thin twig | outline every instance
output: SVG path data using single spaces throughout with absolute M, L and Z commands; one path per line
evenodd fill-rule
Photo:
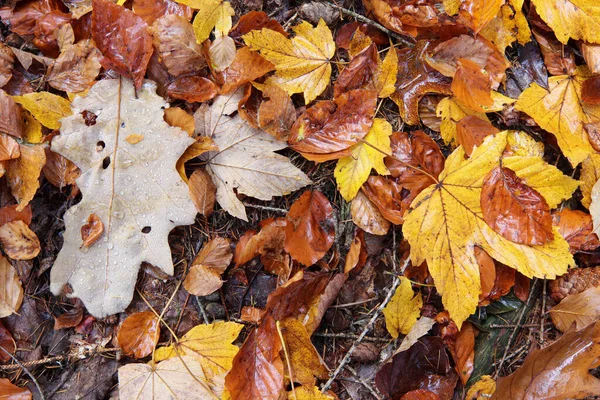
M 195 296 L 196 302 L 197 304 L 205 324 L 210 324 L 210 322 L 207 315 L 203 305 L 199 297 L 197 296 Z
M 251 208 L 253 208 L 267 211 L 271 211 L 286 214 L 288 213 L 288 210 L 272 207 L 254 204 L 243 202 L 244 206 Z
M 339 374 L 345 367 L 354 352 L 370 330 L 381 313 L 393 296 L 397 288 L 400 284 L 400 279 L 395 275 L 390 289 L 382 303 L 378 306 L 370 320 L 365 326 L 357 339 L 345 355 L 336 369 L 327 382 L 323 385 L 322 390 L 324 392 L 328 390 Z M 405 265 L 409 263 L 409 258 L 406 258 Z M 407 266 L 404 265 L 402 269 Z
M 542 283 L 543 284 L 542 303 L 541 308 L 540 329 L 540 344 L 543 345 L 545 339 L 544 338 L 544 327 L 546 312 L 546 280 L 545 277 Z
M 8 351 L 2 346 L 0 346 L 0 349 L 4 351 L 8 356 L 12 358 L 14 362 L 20 366 L 21 366 L 22 370 L 30 377 L 39 392 L 41 400 L 45 400 L 45 396 L 38 382 L 32 373 L 12 354 Z
M 490 323 L 489 328 L 494 329 L 498 329 L 519 328 L 540 328 L 540 324 L 536 323 L 532 323 L 530 324 L 518 324 L 520 325 L 514 324 L 491 324 Z M 549 322 L 541 326 L 548 325 L 553 325 Z
M 276 327 L 280 341 L 281 341 L 283 351 L 288 369 L 289 377 L 292 390 L 295 399 L 296 397 L 297 399 L 294 382 L 293 371 L 290 362 L 290 358 L 288 353 L 287 348 L 281 329 L 280 325 L 280 321 L 276 321 Z
M 359 335 L 339 333 L 314 333 L 314 336 L 327 338 L 350 339 L 355 340 L 359 338 Z M 389 339 L 373 337 L 365 336 L 362 341 L 372 342 L 387 343 L 391 341 Z
M 399 42 L 408 47 L 414 47 L 414 41 L 397 33 L 392 31 L 380 24 L 362 15 L 348 9 L 340 7 L 334 4 L 323 2 L 328 6 L 337 10 L 343 14 L 351 17 L 359 21 L 373 26 L 387 34 L 391 37 L 395 39 Z
M 371 394 L 372 396 L 378 400 L 382 400 L 383 396 L 379 393 L 377 389 L 373 387 L 367 382 L 363 379 L 360 376 L 356 370 L 355 370 L 350 366 L 346 366 L 346 369 L 350 371 L 355 378 L 359 381 L 361 385 L 367 389 Z

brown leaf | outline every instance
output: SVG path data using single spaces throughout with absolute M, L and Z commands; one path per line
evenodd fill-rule
M 286 227 L 285 250 L 297 261 L 307 266 L 311 266 L 323 257 L 332 246 L 335 238 L 335 223 L 333 209 L 329 201 L 321 192 L 307 190 L 294 202 L 289 211 L 287 217 L 288 223 Z
M 104 56 L 102 63 L 104 67 L 112 69 L 123 75 L 133 79 L 136 89 L 141 87 L 149 60 L 152 55 L 152 38 L 148 32 L 146 23 L 137 15 L 133 12 L 108 0 L 93 0 L 92 23 L 91 31 L 93 39 Z
M 264 310 L 254 307 L 248 306 L 244 306 L 241 311 L 240 318 L 243 321 L 248 322 L 254 324 L 259 324 L 264 316 Z
M 549 310 L 550 316 L 555 327 L 562 332 L 567 332 L 574 324 L 576 330 L 580 330 L 587 326 L 591 323 L 596 321 L 600 316 L 600 287 L 593 287 L 577 294 L 569 295 L 558 304 Z
M 197 169 L 191 175 L 188 183 L 191 197 L 199 213 L 205 216 L 212 214 L 216 197 L 216 188 L 209 174 L 203 169 Z
M 88 247 L 95 243 L 103 235 L 104 231 L 104 226 L 102 220 L 95 214 L 90 214 L 87 219 L 86 223 L 81 226 L 82 247 Z
M 589 68 L 592 73 L 596 74 L 600 73 L 600 45 L 596 44 L 591 44 L 583 42 L 581 45 L 581 51 L 584 58 Z
M 222 285 L 221 275 L 223 274 L 233 258 L 233 253 L 231 249 L 231 243 L 227 238 L 216 237 L 204 245 L 204 246 L 193 262 L 189 272 L 185 279 L 183 284 L 186 290 L 191 294 L 198 296 L 206 296 L 218 290 Z
M 263 96 L 269 99 L 262 102 L 258 109 L 257 117 L 258 125 L 266 132 L 272 135 L 279 140 L 287 140 L 290 129 L 296 120 L 296 110 L 292 101 L 288 94 L 277 86 L 271 85 L 266 87 L 263 92 Z
M 0 134 L 0 161 L 6 161 L 20 157 L 20 150 L 18 142 L 10 136 L 4 134 Z
M 360 228 L 365 231 L 374 235 L 384 235 L 388 232 L 391 225 L 389 221 L 381 214 L 378 208 L 363 191 L 359 191 L 357 195 L 351 202 L 351 214 L 353 222 Z
M 132 314 L 127 317 L 123 322 L 118 331 L 117 340 L 119 346 L 125 355 L 134 357 L 139 359 L 151 354 L 158 341 L 160 334 L 160 325 L 158 317 L 151 311 L 145 311 Z
M 375 90 L 374 85 L 369 85 L 378 66 L 378 59 L 377 46 L 373 43 L 352 58 L 350 62 L 339 75 L 334 84 L 334 97 L 337 97 L 343 93 L 353 89 L 367 88 L 371 90 Z
M 32 212 L 30 204 L 20 211 L 18 209 L 18 205 L 12 205 L 0 208 L 0 226 L 8 222 L 16 220 L 21 220 L 27 225 L 31 225 L 32 216 Z
M 481 119 L 475 115 L 471 115 L 461 119 L 456 126 L 457 142 L 464 147 L 466 153 L 470 156 L 472 151 L 475 146 L 480 146 L 486 137 L 500 132 L 500 130 L 493 126 L 489 121 Z
M 569 46 L 562 45 L 552 34 L 544 33 L 540 30 L 536 29 L 532 29 L 532 33 L 536 40 L 542 53 L 547 70 L 552 75 L 571 75 L 576 69 L 575 57 Z
M 487 298 L 493 290 L 496 279 L 496 267 L 494 261 L 486 251 L 477 246 L 473 249 L 479 266 L 479 270 L 481 286 L 481 292 L 479 296 L 479 305 L 482 306 L 488 305 L 491 301 Z
M 55 57 L 59 55 L 59 48 L 55 33 L 61 26 L 69 23 L 71 19 L 71 15 L 58 10 L 53 10 L 36 20 L 36 24 L 34 30 L 34 36 L 32 43 L 42 51 L 46 56 Z
M 222 94 L 228 94 L 247 83 L 255 80 L 269 72 L 274 70 L 275 66 L 259 54 L 258 52 L 250 51 L 249 47 L 245 46 L 237 51 L 234 59 L 229 67 L 222 71 L 219 78 L 223 83 L 219 93 Z
M 565 208 L 561 210 L 556 210 L 552 212 L 552 217 L 553 225 L 557 227 L 560 234 L 569 244 L 571 253 L 573 254 L 579 251 L 590 251 L 600 247 L 600 242 L 597 236 L 593 231 L 593 225 L 591 215 L 582 211 Z
M 403 193 L 403 187 L 393 180 L 380 176 L 370 176 L 361 188 L 363 192 L 377 208 L 384 218 L 393 224 L 398 225 L 403 224 L 403 216 L 412 201 L 413 196 L 406 196 L 406 193 Z
M 225 387 L 230 393 L 232 400 L 243 399 L 254 399 L 277 400 L 283 388 L 283 362 L 280 355 L 282 345 L 277 332 L 275 321 L 271 316 L 267 316 L 261 325 L 251 332 L 233 360 L 233 367 L 225 378 Z
M 83 318 L 83 314 L 84 310 L 82 306 L 77 306 L 73 310 L 66 312 L 55 318 L 54 330 L 57 330 L 74 327 L 80 324 Z
M 164 120 L 171 126 L 179 127 L 188 133 L 193 138 L 195 127 L 195 122 L 193 116 L 189 114 L 181 108 L 177 107 L 170 107 L 165 110 L 164 116 Z
M 384 45 L 389 44 L 389 39 L 387 35 L 380 30 L 372 26 L 372 25 L 355 21 L 356 22 L 345 23 L 337 32 L 335 41 L 336 43 L 336 47 L 348 50 L 353 37 L 358 30 L 370 38 L 376 45 Z
M 500 263 L 496 263 L 494 267 L 495 269 L 494 279 L 493 286 L 487 296 L 484 302 L 488 304 L 493 301 L 497 300 L 509 293 L 510 289 L 514 286 L 516 277 L 516 270 Z
M 427 64 L 424 58 L 429 42 L 425 41 L 418 41 L 413 49 L 405 48 L 398 50 L 398 71 L 396 83 L 396 91 L 390 96 L 394 102 L 398 105 L 400 114 L 404 122 L 410 125 L 419 125 L 418 106 L 419 102 L 424 95 L 428 93 L 432 93 L 449 95 L 453 93 L 450 89 L 451 82 L 450 78 L 444 76 Z
M 0 318 L 6 317 L 14 313 L 18 312 L 23 300 L 23 289 L 16 270 L 5 257 L 0 256 L 0 286 L 2 289 L 0 292 Z
M 0 42 L 0 88 L 5 86 L 12 78 L 13 65 L 14 61 L 14 55 L 10 48 L 6 45 Z
M 460 5 L 459 14 L 463 19 L 467 21 L 467 26 L 477 33 L 483 27 L 498 15 L 501 7 L 504 3 L 504 0 L 465 0 Z
M 348 274 L 355 268 L 359 269 L 363 267 L 367 260 L 368 255 L 364 241 L 364 232 L 359 228 L 354 237 L 351 245 L 346 257 L 344 269 L 344 273 Z
M 22 36 L 29 35 L 33 35 L 37 20 L 38 20 L 58 7 L 58 2 L 51 0 L 43 0 L 45 1 L 22 2 L 16 6 L 12 11 L 4 10 L 6 14 L 1 15 L 2 20 L 9 22 L 11 31 Z
M 94 83 L 100 71 L 101 67 L 100 61 L 101 55 L 100 51 L 96 48 L 91 40 L 87 39 L 76 44 L 67 46 L 61 53 L 55 61 L 48 69 L 47 78 L 49 85 L 56 89 L 71 93 L 80 92 L 89 89 Z
M 597 322 L 578 332 L 574 328 L 565 333 L 560 339 L 543 349 L 533 351 L 528 354 L 522 366 L 514 373 L 506 377 L 499 378 L 493 400 L 506 399 L 516 400 L 534 398 L 558 399 L 579 398 L 595 395 L 600 392 L 600 381 L 589 373 L 589 369 L 599 366 L 597 360 L 600 355 L 600 322 Z
M 308 159 L 319 157 L 319 162 L 338 158 L 349 155 L 349 148 L 361 140 L 368 132 L 372 124 L 377 98 L 377 92 L 359 89 L 347 92 L 342 94 L 333 101 L 321 101 L 306 110 L 296 121 L 292 127 L 288 141 L 293 149 L 301 153 Z
M 0 227 L 0 243 L 2 244 L 4 252 L 11 258 L 15 260 L 30 260 L 36 257 L 40 251 L 40 243 L 35 233 L 21 220 L 13 220 L 15 221 L 8 222 Z
M 459 66 L 452 82 L 451 89 L 457 99 L 473 110 L 482 112 L 486 112 L 484 106 L 488 107 L 494 104 L 491 94 L 491 84 L 489 76 L 485 71 L 480 68 L 478 64 L 468 59 L 461 58 L 457 61 Z
M 69 185 L 74 185 L 76 180 L 80 175 L 80 171 L 74 163 L 57 153 L 53 152 L 50 148 L 45 148 L 46 162 L 42 170 L 45 177 L 51 184 L 60 189 Z
M 0 320 L 0 346 L 5 350 L 9 352 L 10 354 L 8 354 L 4 351 L 0 350 L 0 361 L 6 363 L 12 360 L 10 353 L 14 355 L 17 349 L 15 341 L 11 334 Z M 1 388 L 0 390 L 0 398 L 2 398 Z
M 461 328 L 454 345 L 456 368 L 463 385 L 466 385 L 473 371 L 475 354 L 475 330 L 473 326 L 470 322 L 465 322 Z
M 328 370 L 316 349 L 311 342 L 310 336 L 305 327 L 301 322 L 294 318 L 288 318 L 280 322 L 280 328 L 283 338 L 283 342 L 289 356 L 289 361 L 291 368 L 291 375 L 286 364 L 286 375 L 295 382 L 301 383 L 303 386 L 308 385 L 314 385 L 316 382 L 316 378 L 325 379 L 328 377 Z
M 0 132 L 8 134 L 20 139 L 23 131 L 23 124 L 20 109 L 14 100 L 5 91 L 0 89 L 0 114 L 3 116 L 0 120 Z
M 600 104 L 600 96 L 598 92 L 600 89 L 600 77 L 596 76 L 587 79 L 583 82 L 582 89 L 581 98 L 584 103 L 591 104 L 595 105 Z M 585 129 L 589 131 L 589 129 Z
M 200 47 L 196 42 L 193 28 L 188 19 L 182 16 L 174 14 L 170 14 L 162 17 L 154 22 L 151 29 L 154 44 L 159 60 L 166 68 L 169 73 L 176 77 L 187 74 L 201 74 L 206 68 L 206 61 Z
M 399 399 L 402 400 L 441 400 L 440 396 L 439 396 L 435 393 L 428 390 L 422 389 L 419 389 L 408 392 Z
M 26 387 L 22 388 L 15 385 L 11 383 L 9 379 L 4 378 L 0 378 L 0 397 L 9 400 L 32 400 L 32 393 Z
M 261 260 L 264 267 L 270 272 L 278 275 L 286 280 L 290 273 L 289 258 L 284 252 L 285 232 L 285 228 L 288 222 L 285 218 L 279 218 L 275 219 L 270 218 L 260 222 L 261 229 L 258 234 L 253 231 L 249 231 L 241 237 L 236 247 L 235 252 L 234 259 L 237 266 L 244 264 L 260 254 Z
M 523 179 L 519 178 L 512 170 L 504 167 L 497 166 L 488 173 L 484 180 L 481 195 L 481 206 L 484 219 L 490 227 L 507 239 L 517 243 L 532 245 L 540 245 L 553 241 L 552 220 L 549 207 L 543 196 L 534 189 L 526 185 Z
M 133 0 L 132 8 L 135 13 L 139 16 L 150 26 L 161 17 L 167 15 L 178 15 L 183 17 L 188 21 L 190 20 L 193 14 L 193 10 L 189 7 L 172 0 Z
M 172 97 L 190 102 L 203 102 L 211 99 L 217 95 L 217 86 L 211 81 L 204 77 L 193 75 L 195 76 L 183 76 L 174 80 L 165 87 L 167 94 Z
M 262 11 L 251 11 L 243 15 L 242 15 L 236 25 L 229 31 L 229 36 L 239 41 L 243 35 L 253 30 L 261 30 L 263 27 L 280 33 L 286 37 L 290 36 L 277 20 L 273 19 L 270 19 L 266 13 Z

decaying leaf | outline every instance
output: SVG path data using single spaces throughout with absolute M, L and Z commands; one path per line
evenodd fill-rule
M 553 30 L 557 38 L 565 45 L 570 38 L 579 39 L 593 43 L 600 43 L 600 11 L 595 0 L 560 0 L 556 2 L 549 0 L 532 0 L 532 3 L 535 7 L 536 11 L 540 16 Z
M 454 348 L 456 367 L 460 378 L 464 385 L 466 385 L 473 371 L 475 354 L 475 329 L 470 322 L 465 322 L 457 336 Z
M 600 353 L 600 322 L 597 322 L 578 332 L 573 328 L 567 332 L 555 342 L 543 349 L 531 351 L 527 356 L 522 366 L 513 374 L 498 379 L 493 400 L 503 399 L 504 394 L 511 393 L 511 399 L 525 400 L 533 397 L 565 399 L 572 398 L 582 398 L 600 393 L 600 381 L 588 371 L 597 367 Z
M 311 182 L 306 175 L 292 164 L 288 158 L 273 152 L 286 147 L 286 143 L 278 141 L 270 135 L 258 129 L 253 128 L 237 114 L 232 117 L 228 116 L 236 111 L 241 95 L 241 91 L 237 91 L 230 95 L 216 97 L 211 107 L 204 103 L 195 114 L 196 121 L 202 121 L 196 124 L 197 133 L 201 136 L 211 137 L 219 149 L 219 152 L 208 152 L 201 156 L 208 163 L 206 168 L 217 188 L 216 199 L 221 206 L 232 215 L 243 220 L 247 220 L 244 204 L 237 198 L 236 193 L 248 195 L 261 200 L 270 200 L 274 196 L 281 196 L 304 187 Z
M 581 201 L 584 207 L 589 209 L 591 201 L 591 195 L 594 185 L 600 178 L 600 154 L 590 154 L 582 163 L 580 176 L 581 184 L 580 188 L 583 196 Z
M 21 220 L 15 220 L 6 223 L 0 226 L 0 242 L 5 253 L 11 258 L 15 260 L 29 260 L 35 258 L 39 253 L 41 249 L 39 240 L 36 234 Z
M 4 378 L 0 378 L 0 397 L 4 397 L 8 400 L 30 400 L 33 398 L 32 394 L 28 388 L 22 388 L 11 383 L 9 379 Z
M 295 93 L 304 93 L 305 104 L 309 103 L 322 93 L 329 84 L 332 69 L 329 61 L 335 54 L 335 45 L 331 32 L 323 20 L 320 20 L 316 28 L 304 21 L 294 28 L 296 36 L 290 40 L 278 32 L 265 28 L 260 31 L 253 31 L 243 36 L 245 43 L 253 50 L 260 51 L 261 55 L 275 65 L 276 73 L 269 81 L 279 86 L 291 95 Z
M 147 81 L 137 92 L 137 97 L 131 80 L 121 79 L 99 81 L 85 97 L 77 97 L 73 103 L 73 116 L 64 120 L 61 135 L 53 139 L 52 149 L 75 163 L 82 172 L 76 183 L 83 193 L 83 200 L 65 213 L 65 241 L 51 272 L 51 291 L 59 293 L 67 281 L 73 289 L 72 296 L 81 298 L 91 314 L 100 317 L 123 311 L 131 300 L 140 264 L 145 261 L 172 275 L 173 266 L 167 240 L 168 233 L 174 226 L 193 223 L 196 211 L 185 184 L 180 178 L 175 168 L 175 162 L 193 141 L 187 133 L 178 128 L 170 127 L 164 122 L 161 109 L 166 103 L 154 93 L 155 85 Z M 101 219 L 105 229 L 103 238 L 88 248 L 81 248 L 80 229 L 92 212 Z M 84 110 L 98 115 L 94 125 L 87 126 L 81 114 Z M 142 135 L 143 139 L 135 144 L 129 143 L 126 138 L 133 134 Z
M 208 216 L 213 212 L 216 198 L 216 187 L 208 173 L 202 169 L 198 169 L 192 173 L 188 182 L 191 198 L 195 205 L 198 212 L 203 215 Z
M 14 101 L 18 103 L 33 115 L 33 117 L 43 125 L 51 129 L 56 129 L 60 128 L 61 124 L 59 121 L 61 118 L 69 116 L 71 112 L 70 102 L 66 99 L 48 92 L 38 92 L 34 93 L 29 93 L 18 96 L 13 96 Z
M 507 144 L 507 134 L 502 132 L 485 140 L 483 145 L 475 149 L 470 159 L 465 160 L 465 151 L 461 146 L 447 158 L 445 170 L 440 174 L 439 184 L 432 185 L 423 191 L 412 203 L 412 209 L 405 218 L 403 233 L 410 244 L 413 264 L 418 266 L 425 260 L 439 292 L 443 295 L 443 303 L 458 326 L 475 310 L 480 290 L 479 267 L 474 255 L 473 245 L 478 245 L 495 259 L 529 277 L 535 276 L 551 278 L 564 273 L 573 262 L 568 245 L 554 227 L 554 239 L 545 245 L 535 246 L 521 245 L 507 240 L 492 230 L 484 221 L 480 204 L 481 190 L 485 175 L 500 162 L 500 158 Z M 578 184 L 544 161 L 537 155 L 519 156 L 509 156 L 502 158 L 502 165 L 513 170 L 517 175 L 544 197 L 552 209 L 563 199 L 568 198 Z M 560 181 L 559 187 L 554 185 Z
M 600 247 L 600 241 L 597 234 L 593 233 L 593 223 L 591 215 L 579 210 L 572 210 L 565 208 L 561 210 L 555 210 L 552 214 L 552 219 L 553 225 L 557 226 L 560 233 L 570 245 L 571 253 L 575 253 L 579 251 L 589 251 Z
M 383 216 L 376 205 L 371 201 L 367 195 L 366 196 L 361 190 L 352 201 L 351 206 L 351 213 L 353 222 L 361 229 L 374 235 L 384 235 L 388 232 L 391 225 L 389 221 Z
M 132 356 L 136 358 L 143 358 L 151 354 L 158 342 L 160 334 L 160 323 L 157 315 L 151 311 L 145 311 L 129 315 L 123 322 L 119 329 L 117 336 L 117 341 L 124 354 L 128 356 Z
M 47 77 L 49 85 L 59 90 L 75 93 L 89 89 L 93 84 L 101 69 L 100 59 L 101 55 L 100 51 L 96 48 L 91 40 L 87 39 L 70 45 L 63 49 L 60 55 L 48 69 Z
M 580 330 L 587 326 L 591 323 L 596 321 L 600 316 L 600 287 L 593 287 L 580 293 L 568 296 L 557 305 L 548 310 L 554 326 L 562 332 L 567 332 L 575 323 L 575 329 Z
M 10 188 L 13 195 L 19 204 L 18 210 L 22 210 L 34 197 L 40 185 L 39 178 L 46 161 L 46 157 L 44 148 L 38 145 L 32 146 L 20 145 L 20 157 L 9 161 L 6 167 L 6 172 Z
M 216 237 L 204 245 L 204 246 L 193 262 L 189 272 L 185 279 L 183 284 L 186 290 L 191 294 L 198 296 L 206 296 L 218 290 L 222 285 L 221 275 L 223 274 L 233 258 L 233 253 L 231 249 L 231 243 L 227 238 Z
M 327 378 L 328 374 L 328 370 L 316 349 L 310 340 L 310 336 L 305 327 L 301 322 L 294 318 L 288 318 L 280 322 L 280 328 L 285 346 L 290 358 L 289 360 L 292 372 L 286 369 L 287 375 L 291 379 L 303 385 L 314 385 L 316 382 L 316 378 L 323 379 Z
M 23 300 L 23 288 L 21 282 L 15 269 L 7 259 L 3 257 L 0 257 L 0 286 L 3 290 L 0 290 L 0 317 L 3 318 L 8 316 L 18 311 Z
M 23 123 L 20 110 L 15 101 L 12 97 L 8 95 L 5 91 L 0 89 L 0 110 L 3 117 L 0 121 L 0 132 L 8 134 L 18 138 L 22 136 L 23 127 Z
M 382 311 L 385 317 L 387 330 L 393 338 L 397 338 L 399 334 L 406 335 L 409 333 L 420 315 L 420 311 L 423 303 L 420 291 L 415 295 L 412 288 L 411 282 L 405 277 L 401 277 L 401 282 L 391 300 Z

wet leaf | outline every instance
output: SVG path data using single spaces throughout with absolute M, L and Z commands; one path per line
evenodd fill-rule
M 0 89 L 0 110 L 3 116 L 3 117 L 0 121 L 0 132 L 5 133 L 18 138 L 22 137 L 23 127 L 23 123 L 20 110 L 15 100 L 4 91 Z
M 206 243 L 200 252 L 193 261 L 189 272 L 183 284 L 186 290 L 191 294 L 198 296 L 205 296 L 210 294 L 217 290 L 222 286 L 223 282 L 220 278 L 231 262 L 233 258 L 233 253 L 231 249 L 231 242 L 225 238 L 217 237 Z
M 320 20 L 316 28 L 304 21 L 294 27 L 295 37 L 290 40 L 278 32 L 264 28 L 259 31 L 252 31 L 242 37 L 251 50 L 260 51 L 261 55 L 275 65 L 276 72 L 274 76 L 267 81 L 279 86 L 290 95 L 297 93 L 304 93 L 305 104 L 309 103 L 322 93 L 329 84 L 331 73 L 330 59 L 334 56 L 335 48 L 331 32 L 323 20 Z
M 0 242 L 6 255 L 15 260 L 30 260 L 36 257 L 39 253 L 41 249 L 39 240 L 35 233 L 21 220 L 13 220 L 0 226 Z
M 46 162 L 46 157 L 44 148 L 38 145 L 34 146 L 20 145 L 20 157 L 9 161 L 6 166 L 6 173 L 11 192 L 19 204 L 18 211 L 24 209 L 34 197 L 40 185 L 39 179 L 43 168 Z
M 532 0 L 532 3 L 540 17 L 550 26 L 559 40 L 565 45 L 570 38 L 579 39 L 593 43 L 600 43 L 600 10 L 598 10 L 597 3 L 593 0 L 560 0 L 556 2 L 548 0 Z
M 72 162 L 60 155 L 52 151 L 48 148 L 45 149 L 46 162 L 43 167 L 42 170 L 44 176 L 51 184 L 60 189 L 62 189 L 69 185 L 75 185 L 75 181 L 80 175 L 80 171 Z
M 385 235 L 388 231 L 391 225 L 389 221 L 383 216 L 376 205 L 371 201 L 367 195 L 366 196 L 361 190 L 352 201 L 351 206 L 351 211 L 352 221 L 360 228 L 365 231 L 374 235 Z
M 497 16 L 493 19 L 480 30 L 479 34 L 494 43 L 503 55 L 507 47 L 511 45 L 517 40 L 519 44 L 523 45 L 531 41 L 531 31 L 526 17 L 523 12 L 523 0 L 508 0 L 501 8 Z
M 374 204 L 385 219 L 393 224 L 398 225 L 402 224 L 404 220 L 403 218 L 405 213 L 413 199 L 418 193 L 406 195 L 404 188 L 394 180 L 379 176 L 370 176 L 361 189 L 363 194 Z
M 70 102 L 66 99 L 48 92 L 38 92 L 34 93 L 29 93 L 19 96 L 13 96 L 14 101 L 18 103 L 33 115 L 33 117 L 43 125 L 51 129 L 59 129 L 61 125 L 59 120 L 72 114 L 71 113 Z
M 231 17 L 236 13 L 229 2 L 221 0 L 178 0 L 178 3 L 183 4 L 192 8 L 198 10 L 193 22 L 193 26 L 197 43 L 200 44 L 210 37 L 211 30 L 215 29 L 217 36 L 222 36 L 227 35 L 232 25 L 232 21 Z
M 152 54 L 152 38 L 147 30 L 147 26 L 143 19 L 138 16 L 134 12 L 107 0 L 93 0 L 92 23 L 91 31 L 94 41 L 104 56 L 101 64 L 106 68 L 113 69 L 126 77 L 133 79 L 136 89 L 141 88 L 148 63 Z
M 571 253 L 594 250 L 600 246 L 600 242 L 597 236 L 593 231 L 593 224 L 591 215 L 578 210 L 571 210 L 566 208 L 554 211 L 552 215 L 553 224 L 558 227 L 559 232 L 570 245 Z
M 129 315 L 123 322 L 118 331 L 117 340 L 119 346 L 125 355 L 137 358 L 143 358 L 151 354 L 158 342 L 160 334 L 160 325 L 158 317 L 153 311 L 145 311 Z
M 464 322 L 462 328 L 457 336 L 454 348 L 456 355 L 455 360 L 458 373 L 463 385 L 466 385 L 473 371 L 475 354 L 475 330 L 472 324 L 468 322 Z
M 308 190 L 302 194 L 291 207 L 287 216 L 287 225 L 285 231 L 285 250 L 296 260 L 306 266 L 310 266 L 314 264 L 324 256 L 333 244 L 335 237 L 335 219 L 332 206 L 329 201 L 321 192 Z
M 487 110 L 483 107 L 489 107 L 493 105 L 493 100 L 491 96 L 491 84 L 489 76 L 485 71 L 480 69 L 476 63 L 467 59 L 458 59 L 458 68 L 452 82 L 451 89 L 457 99 L 470 108 L 483 113 Z
M 486 119 L 481 119 L 474 115 L 470 115 L 461 119 L 456 125 L 456 132 L 457 142 L 465 148 L 465 152 L 470 156 L 475 146 L 480 146 L 486 137 L 498 133 L 500 130 L 495 127 Z
M 480 377 L 478 381 L 473 384 L 469 389 L 466 396 L 467 400 L 478 400 L 484 398 L 488 398 L 492 396 L 496 390 L 496 382 L 490 375 L 485 375 Z
M 549 310 L 550 316 L 555 327 L 562 332 L 567 332 L 574 324 L 576 330 L 580 330 L 597 320 L 600 316 L 600 287 L 593 287 L 580 293 L 569 295 L 558 304 Z
M 190 22 L 193 12 L 189 7 L 180 4 L 172 0 L 133 0 L 132 9 L 138 15 L 150 26 L 157 20 L 166 15 L 178 15 L 183 17 Z
M 103 80 L 94 85 L 86 97 L 77 97 L 73 103 L 74 116 L 64 120 L 61 134 L 52 140 L 52 149 L 73 161 L 83 172 L 77 183 L 83 194 L 83 200 L 65 213 L 65 241 L 51 272 L 51 291 L 59 293 L 66 282 L 70 283 L 73 290 L 72 296 L 81 298 L 91 314 L 100 317 L 123 311 L 131 300 L 140 265 L 144 260 L 170 274 L 174 271 L 165 237 L 173 227 L 194 222 L 196 213 L 195 206 L 189 197 L 188 189 L 175 170 L 175 162 L 193 141 L 182 129 L 170 127 L 164 122 L 161 108 L 166 103 L 154 93 L 155 85 L 148 82 L 137 91 L 137 99 L 132 81 L 120 78 L 113 80 Z M 81 226 L 92 212 L 101 219 L 105 228 L 105 237 L 88 248 L 81 248 Z M 93 126 L 87 126 L 80 113 L 85 110 L 98 116 Z M 134 144 L 126 139 L 132 135 L 139 135 L 143 140 Z M 76 265 L 71 262 L 74 257 L 82 261 Z
M 280 328 L 286 349 L 289 355 L 289 361 L 292 372 L 291 376 L 286 364 L 287 377 L 293 377 L 293 382 L 297 382 L 305 386 L 310 386 L 316 384 L 316 378 L 325 379 L 328 377 L 328 369 L 310 340 L 310 336 L 305 327 L 301 322 L 294 318 L 288 318 L 280 322 Z
M 274 65 L 259 54 L 255 52 L 251 51 L 249 47 L 245 46 L 240 49 L 235 53 L 235 57 L 227 69 L 222 72 L 222 78 L 224 82 L 220 90 L 220 94 L 229 94 L 245 84 L 259 78 L 274 69 Z
M 250 11 L 240 17 L 237 23 L 230 31 L 229 36 L 233 37 L 237 41 L 245 34 L 251 31 L 266 28 L 280 33 L 286 37 L 288 37 L 288 33 L 286 31 L 276 19 L 271 19 L 264 11 Z
M 0 378 L 0 397 L 6 398 L 8 400 L 32 400 L 32 394 L 29 389 L 19 387 L 11 383 L 9 379 L 4 378 Z
M 104 232 L 104 225 L 101 220 L 97 215 L 92 213 L 88 217 L 85 225 L 81 226 L 81 230 L 82 246 L 86 247 L 90 246 L 99 240 L 102 236 Z
M 23 300 L 23 289 L 16 270 L 6 258 L 0 256 L 0 287 L 4 288 L 0 292 L 0 317 L 3 318 L 19 311 L 19 309 Z
M 393 338 L 398 338 L 399 334 L 407 335 L 411 330 L 420 315 L 420 312 L 423 305 L 422 297 L 420 292 L 414 293 L 411 283 L 407 278 L 401 277 L 401 282 L 391 300 L 382 311 L 385 317 L 386 327 L 388 331 Z
M 63 49 L 61 53 L 55 61 L 48 69 L 47 78 L 49 85 L 56 89 L 68 92 L 80 92 L 89 89 L 94 83 L 100 71 L 101 67 L 100 61 L 101 55 L 100 51 L 96 48 L 91 40 L 87 39 L 74 44 L 72 44 Z
M 332 400 L 336 399 L 336 396 L 322 393 L 317 386 L 311 386 L 313 387 L 306 386 L 299 386 L 301 387 L 296 387 L 294 391 L 288 392 L 288 400 Z
M 264 131 L 270 134 L 279 140 L 287 140 L 289 132 L 296 119 L 296 110 L 292 101 L 285 91 L 276 86 L 266 86 L 263 92 L 263 97 L 267 97 L 268 100 L 263 101 L 259 107 L 257 116 L 258 124 Z
M 11 137 L 5 134 L 0 134 L 0 161 L 6 161 L 20 157 L 20 148 L 18 142 Z
M 218 72 L 220 72 L 229 67 L 232 63 L 236 54 L 236 48 L 234 40 L 228 36 L 218 36 L 211 44 L 208 51 L 212 69 Z
M 191 198 L 195 205 L 198 212 L 203 215 L 208 216 L 213 213 L 216 196 L 216 188 L 209 174 L 204 169 L 198 169 L 192 173 L 188 182 Z
M 7 206 L 0 208 L 0 226 L 10 221 L 19 220 L 23 221 L 27 225 L 31 224 L 32 218 L 32 213 L 31 206 L 29 205 L 19 212 L 17 204 L 11 206 Z

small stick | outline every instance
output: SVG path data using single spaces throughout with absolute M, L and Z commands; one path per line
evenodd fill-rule
M 360 383 L 363 387 L 364 387 L 370 392 L 372 396 L 378 400 L 382 400 L 383 398 L 376 388 L 374 388 L 370 385 L 363 379 L 360 376 L 355 369 L 350 366 L 346 366 L 346 367 Z
M 543 345 L 545 340 L 544 337 L 544 329 L 546 313 L 546 280 L 544 277 L 543 284 L 542 303 L 541 308 L 540 329 L 540 344 Z
M 254 204 L 243 202 L 244 206 L 251 208 L 253 208 L 267 211 L 271 211 L 286 214 L 288 213 L 288 210 L 272 207 Z
M 279 337 L 281 342 L 288 369 L 291 387 L 292 387 L 292 391 L 294 395 L 294 398 L 297 398 L 295 390 L 292 367 L 291 366 L 286 344 L 282 334 L 280 325 L 280 321 L 276 321 L 276 326 L 278 334 Z
M 315 333 L 314 336 L 328 338 L 352 339 L 354 340 L 358 339 L 359 335 L 339 333 Z M 374 342 L 386 343 L 390 342 L 390 340 L 383 338 L 369 337 L 367 336 L 363 338 L 363 341 Z
M 32 380 L 36 387 L 39 392 L 41 400 L 45 400 L 45 397 L 43 392 L 38 382 L 34 376 L 16 357 L 8 351 L 2 346 L 0 346 L 0 349 L 4 351 L 8 356 L 12 358 L 15 363 L 19 365 L 22 369 Z

